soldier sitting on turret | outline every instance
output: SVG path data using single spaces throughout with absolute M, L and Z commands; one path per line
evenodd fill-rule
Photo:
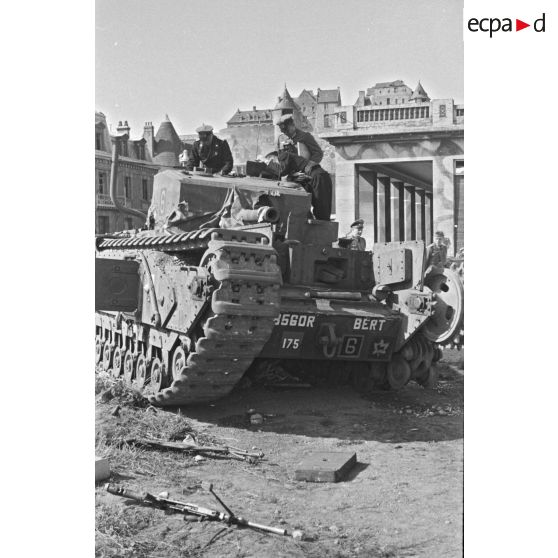
M 293 143 L 297 147 L 298 155 L 303 156 L 307 161 L 319 164 L 322 160 L 323 156 L 323 152 L 314 137 L 308 132 L 302 131 L 296 127 L 292 114 L 285 114 L 274 122 L 279 128 L 282 134 L 288 137 Z
M 233 167 L 233 157 L 229 146 L 226 140 L 222 140 L 213 135 L 213 126 L 204 124 L 195 130 L 199 136 L 199 140 L 195 141 L 189 158 L 185 166 L 187 170 L 192 170 L 197 167 L 202 163 L 207 168 L 214 172 L 219 172 L 223 175 L 229 174 Z
M 266 160 L 269 170 L 277 176 L 286 176 L 290 175 L 294 181 L 299 182 L 312 196 L 311 200 L 313 212 L 316 219 L 329 221 L 331 216 L 332 196 L 332 183 L 330 175 L 315 162 L 307 160 L 293 152 L 294 146 L 287 144 L 279 152 L 275 151 L 266 155 Z

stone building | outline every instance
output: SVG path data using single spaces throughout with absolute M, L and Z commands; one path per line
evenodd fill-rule
M 130 128 L 127 121 L 119 122 L 114 135 L 110 134 L 105 115 L 101 112 L 95 112 L 95 233 L 99 234 L 140 227 L 144 224 L 140 218 L 121 214 L 112 203 L 110 196 L 110 181 L 113 138 L 119 137 L 120 148 L 117 181 L 117 200 L 125 206 L 147 213 L 151 200 L 154 176 L 162 166 L 178 166 L 178 156 L 184 147 L 168 117 L 161 124 L 156 134 L 152 122 L 145 122 L 142 138 L 130 139 Z
M 379 83 L 365 92 L 360 91 L 356 104 L 336 107 L 335 127 L 319 135 L 335 147 L 335 183 L 336 217 L 340 224 L 341 233 L 348 230 L 351 222 L 359 217 L 365 220 L 364 235 L 368 243 L 418 239 L 431 243 L 434 231 L 441 230 L 451 240 L 450 253 L 455 253 L 464 243 L 463 211 L 464 165 L 464 107 L 454 103 L 453 99 L 430 99 L 420 83 L 412 92 L 401 80 Z
M 284 114 L 292 114 L 296 124 L 300 129 L 313 133 L 324 152 L 324 159 L 321 166 L 333 175 L 335 171 L 334 164 L 335 160 L 334 149 L 327 141 L 319 138 L 318 133 L 335 125 L 336 108 L 341 107 L 341 98 L 339 88 L 332 90 L 318 89 L 316 93 L 304 88 L 298 97 L 293 98 L 285 85 L 283 92 L 278 98 L 273 109 L 258 109 L 254 106 L 251 110 L 238 110 L 227 122 L 227 127 L 221 130 L 218 134 L 229 142 L 235 164 L 241 172 L 247 160 L 251 160 L 264 155 L 277 148 L 280 137 L 279 129 L 273 123 L 275 119 Z

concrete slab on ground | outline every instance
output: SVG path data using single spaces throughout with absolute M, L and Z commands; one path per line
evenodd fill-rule
M 352 452 L 318 452 L 310 455 L 301 461 L 298 465 L 295 471 L 295 480 L 301 480 L 311 482 L 338 482 L 343 479 L 356 463 L 356 453 Z

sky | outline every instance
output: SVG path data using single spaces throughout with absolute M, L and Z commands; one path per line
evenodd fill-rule
M 463 103 L 463 61 L 462 0 L 212 0 L 96 0 L 95 35 L 95 109 L 103 112 L 113 130 L 119 120 L 128 120 L 132 138 L 142 136 L 144 122 L 152 121 L 156 129 L 167 113 L 179 134 L 192 133 L 203 121 L 220 130 L 238 109 L 273 108 L 285 85 L 294 98 L 304 89 L 341 89 L 342 104 L 354 104 L 359 92 L 379 82 L 401 79 L 414 90 L 419 79 L 431 98 L 451 98 Z

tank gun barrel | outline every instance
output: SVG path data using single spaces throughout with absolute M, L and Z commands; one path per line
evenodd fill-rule
M 130 208 L 127 208 L 120 203 L 117 197 L 118 167 L 119 156 L 118 155 L 120 141 L 127 139 L 127 135 L 120 137 L 112 138 L 112 156 L 110 182 L 110 197 L 112 202 L 120 213 L 134 216 L 140 218 L 145 221 L 148 218 L 146 214 L 138 210 Z

